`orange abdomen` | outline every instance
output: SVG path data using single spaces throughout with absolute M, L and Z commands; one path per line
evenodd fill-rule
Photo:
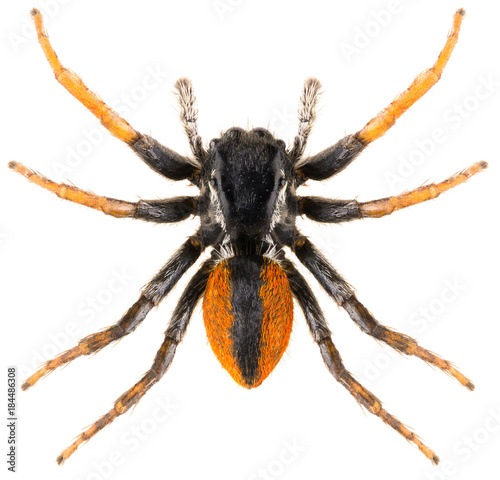
M 287 277 L 281 267 L 275 262 L 264 257 L 243 255 L 233 257 L 218 264 L 210 275 L 203 301 L 203 315 L 208 338 L 213 351 L 223 366 L 237 383 L 247 388 L 254 388 L 261 384 L 276 366 L 288 346 L 293 320 L 293 301 Z

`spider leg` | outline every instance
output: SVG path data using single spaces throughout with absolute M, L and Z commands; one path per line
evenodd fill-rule
M 367 202 L 360 203 L 359 206 L 361 217 L 380 217 L 391 214 L 395 211 L 438 197 L 442 193 L 463 183 L 474 175 L 487 168 L 487 162 L 482 161 L 474 164 L 468 168 L 439 183 L 435 184 L 424 185 L 414 190 L 399 195 Z
M 346 388 L 357 401 L 361 405 L 403 436 L 407 440 L 417 446 L 420 451 L 434 464 L 439 464 L 439 459 L 435 453 L 423 443 L 416 434 L 383 408 L 380 400 L 362 385 L 346 370 L 339 353 L 332 341 L 330 333 L 322 312 L 313 293 L 304 278 L 289 261 L 284 265 L 290 284 L 292 293 L 301 307 L 314 339 L 319 347 L 325 363 L 334 378 Z
M 175 180 L 190 178 L 197 174 L 200 168 L 197 160 L 184 157 L 162 145 L 151 137 L 142 134 L 133 129 L 127 121 L 122 118 L 102 101 L 99 96 L 90 90 L 77 75 L 62 65 L 49 41 L 48 36 L 44 28 L 42 15 L 39 10 L 33 9 L 31 13 L 33 17 L 39 42 L 57 81 L 63 86 L 78 100 L 99 119 L 104 127 L 114 136 L 128 144 L 142 159 L 151 168 L 166 177 Z
M 474 164 L 470 167 L 437 184 L 424 185 L 414 190 L 398 195 L 361 203 L 354 200 L 334 200 L 318 197 L 311 197 L 307 196 L 299 198 L 299 213 L 319 222 L 336 223 L 362 218 L 377 217 L 389 215 L 395 211 L 436 198 L 442 193 L 463 183 L 474 175 L 487 167 L 487 163 L 483 161 Z
M 353 135 L 347 135 L 336 144 L 311 157 L 298 160 L 296 167 L 296 172 L 305 179 L 322 180 L 330 177 L 347 167 L 366 146 L 386 133 L 394 124 L 396 120 L 418 100 L 433 86 L 438 82 L 457 42 L 461 23 L 465 12 L 462 8 L 454 14 L 452 27 L 444 47 L 434 65 L 417 76 L 411 85 L 403 92 L 396 97 L 391 104 L 371 120 L 359 131 Z
M 189 141 L 191 150 L 193 154 L 201 164 L 207 153 L 202 144 L 202 140 L 198 133 L 197 118 L 198 120 L 198 108 L 191 81 L 187 78 L 183 77 L 183 78 L 178 79 L 174 86 L 177 91 L 178 100 L 181 111 L 180 112 L 180 117 Z
M 159 223 L 171 223 L 181 221 L 197 213 L 197 197 L 181 197 L 159 200 L 141 200 L 137 202 L 129 202 L 96 195 L 96 194 L 82 190 L 72 185 L 59 184 L 48 179 L 42 175 L 17 162 L 11 161 L 9 167 L 26 178 L 33 183 L 55 194 L 63 199 L 98 210 L 108 215 L 120 218 L 126 217 Z
M 306 79 L 300 99 L 299 109 L 298 110 L 299 124 L 298 133 L 294 140 L 294 144 L 290 150 L 289 154 L 293 162 L 297 161 L 302 155 L 305 149 L 308 138 L 316 117 L 316 107 L 317 107 L 319 91 L 321 87 L 321 83 L 313 77 Z
M 159 304 L 162 299 L 170 292 L 180 278 L 198 259 L 204 248 L 196 236 L 188 239 L 167 263 L 146 286 L 138 300 L 123 316 L 117 323 L 99 332 L 90 335 L 80 340 L 76 346 L 48 361 L 24 382 L 21 388 L 25 390 L 31 387 L 39 380 L 61 366 L 68 363 L 81 356 L 94 354 L 111 343 L 120 339 L 131 333 L 145 318 L 151 309 Z
M 174 356 L 177 346 L 183 337 L 191 316 L 198 301 L 204 293 L 210 271 L 210 260 L 205 262 L 189 282 L 178 302 L 175 310 L 165 333 L 165 338 L 156 356 L 152 366 L 139 381 L 116 400 L 112 409 L 77 437 L 75 441 L 59 455 L 56 462 L 60 465 L 72 455 L 81 444 L 87 442 L 97 433 L 139 402 L 139 401 L 154 384 L 158 382 L 168 369 Z
M 352 288 L 335 270 L 320 253 L 309 240 L 301 236 L 295 243 L 295 253 L 299 259 L 313 275 L 320 284 L 339 306 L 344 308 L 354 322 L 359 326 L 361 330 L 378 340 L 382 341 L 399 352 L 408 355 L 413 355 L 440 369 L 457 380 L 464 386 L 470 390 L 475 390 L 472 382 L 454 367 L 452 363 L 419 346 L 413 338 L 390 329 L 380 324 L 364 306 L 357 299 Z
M 417 76 L 413 82 L 405 91 L 398 95 L 391 104 L 375 117 L 368 122 L 363 129 L 356 133 L 358 139 L 367 144 L 377 139 L 386 133 L 394 124 L 397 119 L 439 81 L 442 73 L 450 57 L 457 42 L 460 28 L 465 13 L 464 9 L 460 9 L 454 14 L 452 27 L 444 47 L 434 65 Z

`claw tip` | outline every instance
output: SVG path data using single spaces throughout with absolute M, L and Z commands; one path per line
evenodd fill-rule
M 479 165 L 481 169 L 486 169 L 488 167 L 488 163 L 485 161 L 481 161 L 480 160 Z
M 475 385 L 471 382 L 469 382 L 466 386 L 467 389 L 471 391 L 474 391 L 475 387 Z

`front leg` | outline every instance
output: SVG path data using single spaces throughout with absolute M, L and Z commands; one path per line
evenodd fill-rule
M 339 172 L 349 165 L 366 146 L 383 135 L 394 125 L 396 120 L 429 90 L 433 86 L 438 82 L 458 40 L 458 36 L 462 20 L 466 12 L 460 8 L 454 15 L 452 28 L 444 47 L 434 65 L 420 74 L 407 89 L 396 97 L 391 104 L 371 120 L 359 131 L 353 135 L 347 135 L 335 145 L 326 149 L 315 156 L 299 160 L 296 166 L 297 173 L 305 179 L 324 180 Z
M 42 15 L 39 10 L 33 8 L 32 13 L 39 42 L 50 66 L 58 82 L 100 120 L 102 125 L 114 136 L 128 144 L 142 159 L 152 169 L 168 178 L 173 180 L 192 179 L 199 172 L 200 166 L 199 161 L 184 157 L 162 145 L 154 139 L 138 132 L 127 122 L 102 101 L 100 97 L 89 89 L 78 75 L 63 66 L 57 56 L 51 44 L 44 28 Z
M 314 339 L 318 345 L 326 366 L 335 379 L 345 387 L 358 403 L 399 433 L 407 440 L 417 446 L 420 451 L 435 465 L 439 463 L 439 458 L 430 448 L 426 446 L 416 434 L 384 409 L 380 400 L 353 377 L 345 367 L 338 351 L 332 341 L 331 336 L 322 312 L 313 293 L 304 278 L 289 261 L 283 260 L 283 265 L 289 281 L 292 293 L 301 307 Z

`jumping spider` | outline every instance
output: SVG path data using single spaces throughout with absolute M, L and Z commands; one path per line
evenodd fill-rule
M 307 79 L 300 97 L 298 134 L 290 148 L 265 129 L 230 128 L 205 148 L 198 134 L 196 102 L 190 81 L 182 77 L 176 84 L 182 122 L 192 150 L 192 157 L 182 156 L 135 130 L 86 87 L 79 77 L 61 65 L 44 31 L 41 13 L 35 9 L 32 13 L 41 46 L 58 81 L 96 116 L 112 135 L 127 143 L 151 169 L 171 180 L 187 179 L 199 189 L 199 195 L 157 200 L 143 200 L 133 203 L 95 195 L 70 185 L 58 184 L 16 162 L 11 162 L 10 167 L 31 181 L 65 199 L 99 210 L 108 215 L 162 223 L 179 222 L 193 215 L 200 216 L 200 226 L 146 286 L 137 301 L 116 324 L 82 339 L 77 345 L 47 362 L 22 385 L 24 391 L 50 372 L 82 355 L 90 355 L 132 332 L 172 289 L 208 246 L 212 248 L 212 256 L 200 266 L 181 295 L 151 369 L 131 388 L 116 400 L 113 408 L 82 433 L 56 460 L 60 465 L 83 443 L 136 404 L 151 386 L 160 380 L 169 367 L 198 301 L 203 299 L 203 317 L 210 344 L 219 361 L 237 383 L 247 388 L 259 386 L 275 367 L 288 345 L 293 319 L 293 297 L 301 308 L 314 340 L 318 345 L 326 365 L 336 380 L 343 384 L 359 403 L 414 444 L 436 465 L 440 459 L 413 432 L 385 410 L 380 401 L 347 372 L 331 337 L 329 327 L 311 289 L 297 269 L 285 256 L 283 248 L 288 246 L 324 289 L 364 332 L 407 355 L 414 355 L 444 371 L 470 390 L 474 385 L 449 362 L 419 346 L 415 340 L 381 325 L 358 300 L 353 290 L 295 225 L 296 216 L 304 215 L 317 222 L 338 223 L 355 219 L 388 215 L 397 210 L 431 199 L 460 184 L 488 166 L 481 161 L 440 183 L 426 185 L 401 195 L 361 203 L 355 200 L 339 200 L 297 195 L 296 190 L 308 180 L 325 180 L 342 171 L 373 141 L 382 136 L 409 107 L 437 83 L 457 41 L 460 25 L 465 12 L 461 9 L 455 13 L 451 32 L 434 66 L 420 74 L 406 90 L 355 134 L 346 136 L 334 145 L 315 155 L 305 157 L 304 150 L 314 121 L 320 83 L 314 78 Z

